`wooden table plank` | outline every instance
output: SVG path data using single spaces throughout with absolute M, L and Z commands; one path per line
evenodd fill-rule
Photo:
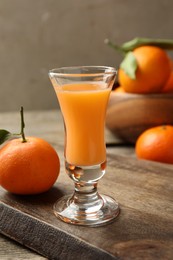
M 39 223 L 43 229 L 45 223 L 59 229 L 78 238 L 99 248 L 102 248 L 106 251 L 116 256 L 117 254 L 116 248 L 123 242 L 126 243 L 130 241 L 141 241 L 142 244 L 150 239 L 150 246 L 154 247 L 159 243 L 164 241 L 169 244 L 173 237 L 172 205 L 171 196 L 165 200 L 166 196 L 161 196 L 162 185 L 159 193 L 146 188 L 139 187 L 148 176 L 145 172 L 145 167 L 141 164 L 141 170 L 135 174 L 140 174 L 144 175 L 141 183 L 139 178 L 130 188 L 128 183 L 131 177 L 126 176 L 135 173 L 124 168 L 125 175 L 121 173 L 120 157 L 116 160 L 109 160 L 110 165 L 111 164 L 117 163 L 117 172 L 113 172 L 114 176 L 113 181 L 110 172 L 113 168 L 109 165 L 107 175 L 110 178 L 103 177 L 105 178 L 100 185 L 100 191 L 107 193 L 109 189 L 109 194 L 118 199 L 121 206 L 121 216 L 113 223 L 104 227 L 96 228 L 75 227 L 64 223 L 55 218 L 52 211 L 52 206 L 56 199 L 65 194 L 71 192 L 73 188 L 66 175 L 62 172 L 60 178 L 54 188 L 47 193 L 36 196 L 17 196 L 1 191 L 1 201 L 13 208 L 3 207 L 6 210 L 2 218 L 9 226 L 9 220 L 12 219 L 10 230 L 8 235 L 20 241 L 21 237 L 24 244 L 31 247 L 32 245 L 28 244 L 28 236 L 23 237 L 23 232 L 29 225 L 32 231 L 32 225 L 36 226 L 32 218 L 29 222 L 25 215 L 22 219 L 23 212 L 28 216 L 32 216 L 41 222 L 37 222 L 36 221 L 38 230 L 35 230 L 34 235 L 38 240 L 39 234 Z M 162 169 L 167 171 L 166 178 L 161 177 L 169 188 L 170 184 L 168 178 L 170 169 L 162 167 Z M 151 170 L 151 165 L 149 165 L 150 175 L 156 175 L 160 168 L 154 165 L 155 171 Z M 51 242 L 56 248 L 57 235 Z M 22 233 L 17 232 L 20 226 L 23 226 Z M 38 250 L 40 248 L 35 248 L 37 243 L 33 243 L 33 249 Z M 159 200 L 163 208 L 158 208 Z M 117 183 L 115 182 L 117 175 L 119 180 Z M 53 236 L 54 232 L 52 229 L 51 236 Z M 155 198 L 158 205 L 155 206 Z M 83 248 L 80 246 L 80 254 Z M 20 212 L 22 212 L 21 216 L 18 218 Z M 5 216 L 9 218 L 7 222 Z M 78 243 L 73 240 L 73 244 Z M 55 254 L 60 253 L 55 250 Z M 115 189 L 110 190 L 111 186 Z M 26 226 L 23 224 L 25 219 Z M 17 223 L 14 221 L 17 217 Z M 29 233 L 31 239 L 31 230 Z M 62 233 L 59 237 L 62 239 Z M 120 189 L 119 187 L 119 183 L 121 183 Z M 11 218 L 13 214 L 15 218 Z M 29 242 L 33 242 L 33 238 Z M 41 253 L 46 254 L 42 250 Z M 51 257 L 51 255 L 47 255 L 47 257 Z M 92 236 L 92 241 L 89 240 Z M 15 230 L 12 229 L 14 225 Z M 57 230 L 55 233 L 59 234 Z M 15 238 L 17 234 L 19 237 Z M 129 166 L 132 167 L 133 163 Z M 96 259 L 95 257 L 90 259 Z M 135 191 L 130 191 L 131 189 Z
M 119 201 L 121 209 L 121 213 L 117 220 L 107 226 L 92 228 L 75 226 L 64 223 L 56 218 L 53 213 L 52 208 L 53 203 L 60 197 L 73 191 L 73 184 L 69 177 L 65 174 L 63 159 L 63 145 L 62 136 L 63 128 L 62 124 L 57 123 L 59 115 L 55 111 L 49 112 L 38 112 L 26 113 L 26 118 L 29 124 L 34 123 L 34 127 L 29 126 L 28 133 L 42 137 L 49 141 L 56 148 L 61 160 L 61 173 L 59 178 L 55 185 L 49 192 L 36 196 L 21 196 L 13 195 L 0 188 L 0 232 L 16 240 L 49 258 L 60 259 L 156 259 L 160 256 L 164 259 L 173 259 L 173 253 L 173 169 L 172 165 L 137 160 L 134 155 L 134 147 L 127 147 L 108 148 L 108 162 L 107 173 L 99 183 L 99 192 L 110 195 Z M 16 123 L 14 119 L 16 115 L 12 118 L 9 114 L 5 114 L 6 118 L 5 123 L 9 131 L 12 124 L 14 128 Z M 3 123 L 0 117 L 0 125 Z
M 7 260 L 5 259 L 11 260 L 9 259 L 18 260 L 24 260 L 22 259 L 29 260 L 41 260 L 48 259 L 31 250 L 21 245 L 15 241 L 11 239 L 8 238 L 8 237 L 1 234 L 0 235 L 0 259 L 3 260 Z

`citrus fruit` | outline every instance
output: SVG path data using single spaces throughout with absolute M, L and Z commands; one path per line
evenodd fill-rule
M 169 76 L 171 72 L 171 69 L 169 59 L 165 50 L 155 46 L 142 46 L 135 49 L 134 49 L 133 53 L 137 62 L 136 78 L 135 79 L 129 78 L 131 77 L 127 75 L 124 70 L 120 68 L 118 73 L 120 86 L 121 85 L 122 85 L 126 92 L 135 93 L 156 93 L 160 92 L 163 87 L 168 79 Z
M 164 126 L 159 126 L 151 128 L 143 132 L 137 139 L 135 148 L 136 154 L 138 158 L 143 159 L 155 161 L 164 163 L 168 163 L 172 164 L 173 162 L 173 126 L 169 125 L 162 125 Z
M 122 86 L 118 86 L 120 87 L 115 88 L 114 92 L 119 93 L 124 93 L 125 91 L 123 87 Z
M 168 80 L 165 85 L 163 89 L 162 90 L 163 93 L 172 93 L 173 91 L 173 71 L 172 71 L 170 76 L 169 76 Z
M 170 59 L 171 69 L 172 69 L 169 77 L 164 86 L 162 90 L 163 93 L 169 93 L 173 92 L 173 61 L 171 60 Z
M 59 174 L 60 167 L 60 163 L 58 155 L 52 146 L 46 141 L 42 139 L 35 137 L 27 137 L 25 143 L 22 138 L 16 139 L 11 140 L 4 144 L 0 149 L 0 185 L 5 189 L 10 192 L 17 194 L 36 194 L 44 192 L 50 189 L 55 182 Z

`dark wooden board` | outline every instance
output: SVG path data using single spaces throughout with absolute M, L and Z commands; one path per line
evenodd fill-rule
M 144 161 L 139 161 L 134 158 L 123 156 L 114 155 L 109 148 L 107 173 L 100 182 L 98 187 L 100 193 L 107 194 L 117 199 L 120 204 L 121 210 L 120 216 L 112 223 L 105 226 L 93 228 L 76 226 L 64 223 L 56 218 L 53 213 L 52 207 L 54 202 L 64 194 L 68 194 L 73 192 L 73 184 L 69 177 L 65 174 L 63 163 L 61 166 L 61 173 L 59 179 L 51 190 L 43 194 L 32 196 L 17 196 L 0 189 L 0 232 L 50 259 L 137 259 L 173 259 L 173 167 L 170 165 Z M 59 145 L 58 151 L 63 162 L 63 147 Z

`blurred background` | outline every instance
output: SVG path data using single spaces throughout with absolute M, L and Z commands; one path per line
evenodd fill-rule
M 122 57 L 111 48 L 104 44 L 104 39 L 109 37 L 114 43 L 120 44 L 135 37 L 166 38 L 173 39 L 173 0 L 130 0 L 89 0 L 85 1 L 79 0 L 0 0 L 0 111 L 18 111 L 21 105 L 28 110 L 54 109 L 59 107 L 58 106 L 54 91 L 48 77 L 48 70 L 56 67 L 76 65 L 105 65 L 118 67 Z

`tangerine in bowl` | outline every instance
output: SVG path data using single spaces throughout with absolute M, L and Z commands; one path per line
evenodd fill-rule
M 110 97 L 107 110 L 106 119 L 106 127 L 112 132 L 120 139 L 128 143 L 135 143 L 140 134 L 146 130 L 152 127 L 160 125 L 167 125 L 165 124 L 173 125 L 173 93 L 165 94 L 166 93 L 150 94 L 136 94 L 119 91 L 112 91 Z

